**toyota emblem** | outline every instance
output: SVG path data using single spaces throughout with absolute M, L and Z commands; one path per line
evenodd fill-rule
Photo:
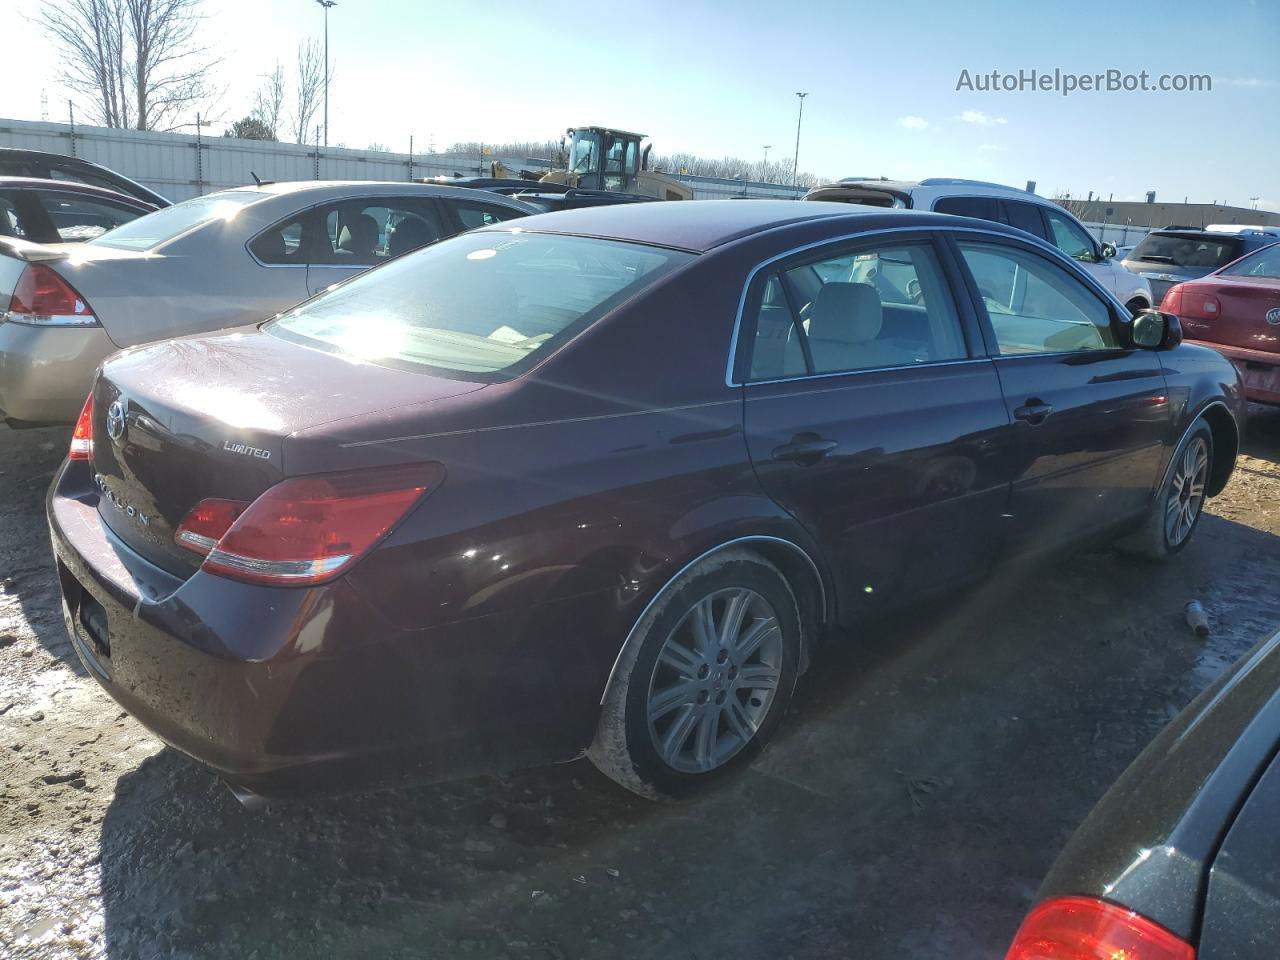
M 119 441 L 123 437 L 125 430 L 125 411 L 121 402 L 118 400 L 111 403 L 107 410 L 106 425 L 108 436 L 113 440 Z
M 1280 325 L 1280 308 L 1273 308 L 1266 313 L 1265 318 L 1268 323 L 1272 325 Z

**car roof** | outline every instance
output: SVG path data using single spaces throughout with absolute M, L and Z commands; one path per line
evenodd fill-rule
M 922 227 L 954 222 L 954 218 L 914 211 L 852 205 L 834 202 L 758 199 L 749 201 L 719 199 L 688 201 L 668 201 L 587 207 L 541 214 L 521 221 L 518 229 L 598 237 L 703 252 L 744 237 L 787 225 L 842 217 L 849 221 L 890 217 L 906 226 L 918 219 Z M 501 230 L 499 224 L 484 229 Z
M 473 188 L 395 181 L 350 180 L 342 181 L 309 181 L 264 182 L 260 185 L 250 184 L 229 188 L 225 192 L 259 192 L 264 195 L 285 196 L 302 193 L 314 194 L 316 200 L 341 199 L 348 196 L 415 195 L 477 200 L 483 202 L 496 202 L 504 206 L 529 210 L 534 208 L 501 194 Z
M 37 190 L 78 193 L 88 196 L 95 196 L 127 204 L 141 209 L 152 210 L 156 209 L 155 205 L 126 193 L 75 181 L 11 176 L 0 176 L 0 189 Z

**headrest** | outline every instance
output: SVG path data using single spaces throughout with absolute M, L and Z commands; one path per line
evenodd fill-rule
M 427 223 L 415 217 L 403 219 L 390 230 L 388 241 L 388 256 L 396 257 L 433 242 L 438 238 L 436 231 Z
M 377 222 L 371 215 L 362 213 L 344 217 L 344 224 L 339 235 L 338 246 L 340 250 L 362 253 L 370 252 L 377 246 L 380 230 Z
M 812 338 L 857 343 L 873 340 L 879 335 L 883 320 L 883 309 L 879 292 L 870 283 L 830 282 L 822 286 L 810 310 L 808 335 Z

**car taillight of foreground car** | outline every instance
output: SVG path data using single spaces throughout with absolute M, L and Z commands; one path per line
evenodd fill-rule
M 1006 956 L 1006 960 L 1196 960 L 1193 947 L 1166 930 L 1132 911 L 1104 901 L 1085 897 L 1067 897 L 1047 901 L 1034 908 L 1024 920 Z
M 203 571 L 247 582 L 286 585 L 316 585 L 336 578 L 372 549 L 428 492 L 438 487 L 445 473 L 438 463 L 416 463 L 399 466 L 290 478 L 272 487 L 252 502 L 213 498 L 202 500 L 191 509 L 176 530 L 174 540 L 181 546 L 204 556 Z

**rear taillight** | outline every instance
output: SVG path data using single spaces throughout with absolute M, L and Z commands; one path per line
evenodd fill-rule
M 1160 312 L 1174 314 L 1178 314 L 1181 308 L 1182 300 L 1183 286 L 1180 284 L 1171 287 L 1166 293 L 1159 308 Z
M 1195 951 L 1191 946 L 1171 933 L 1132 911 L 1095 899 L 1080 897 L 1067 897 L 1044 902 L 1030 912 L 1021 926 L 1006 956 L 1006 960 L 1171 960 L 1195 960 Z
M 1192 288 L 1183 291 L 1180 317 L 1191 319 L 1215 320 L 1220 316 L 1221 308 L 1219 300 L 1212 294 Z
M 97 326 L 98 321 L 89 305 L 72 286 L 50 267 L 44 264 L 34 263 L 26 266 L 19 278 L 10 299 L 7 316 L 10 321 L 41 326 Z
M 234 522 L 249 506 L 249 502 L 210 498 L 199 502 L 184 518 L 175 533 L 175 541 L 181 546 L 207 556 L 229 529 Z
M 224 500 L 203 500 L 185 517 L 174 538 L 180 545 L 206 555 L 201 569 L 231 578 L 255 583 L 311 585 L 338 577 L 386 535 L 424 495 L 439 485 L 445 472 L 439 464 L 411 464 L 402 466 L 291 478 L 271 487 L 250 505 Z
M 93 408 L 93 396 L 91 392 L 86 400 L 78 417 L 73 431 L 68 454 L 68 459 L 74 461 L 85 461 L 92 459 L 93 449 L 93 426 L 92 422 Z

